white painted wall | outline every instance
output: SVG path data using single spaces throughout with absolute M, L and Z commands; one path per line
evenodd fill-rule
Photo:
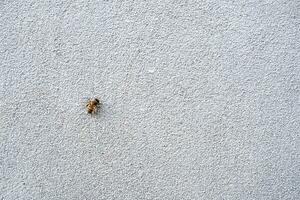
M 299 1 L 288 0 L 214 1 L 207 0 L 191 1 L 110 1 L 62 1 L 2 0 L 0 6 L 0 196 L 2 200 L 29 199 L 103 199 L 107 200 L 164 199 L 299 199 L 300 190 L 299 139 L 300 122 L 299 109 L 300 64 L 299 49 Z M 104 105 L 98 116 L 93 119 L 86 114 L 84 106 L 86 98 L 95 96 L 102 98 Z

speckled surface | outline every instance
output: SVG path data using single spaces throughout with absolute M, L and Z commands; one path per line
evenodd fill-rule
M 300 199 L 300 150 L 299 139 L 300 121 L 299 96 L 300 92 L 299 19 L 300 2 L 291 0 L 211 1 L 110 1 L 41 1 L 1 0 L 0 8 L 0 200 L 102 199 L 109 200 L 161 199 L 165 200 L 202 199 Z M 86 115 L 84 105 L 87 98 L 98 96 L 105 103 L 96 118 Z

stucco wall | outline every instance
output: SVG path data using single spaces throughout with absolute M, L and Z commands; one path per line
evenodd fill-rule
M 300 2 L 295 0 L 188 1 L 110 1 L 72 1 L 41 1 L 1 0 L 0 5 L 0 155 L 0 199 L 6 200 L 25 199 L 79 199 L 131 200 L 138 199 L 273 199 L 299 199 L 300 192 L 299 137 L 300 124 L 299 93 L 300 79 L 299 32 Z M 105 103 L 96 118 L 86 115 L 84 106 L 86 98 L 98 96 Z

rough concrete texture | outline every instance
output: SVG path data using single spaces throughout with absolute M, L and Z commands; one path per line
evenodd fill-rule
M 299 145 L 300 115 L 299 97 L 300 91 L 300 36 L 299 32 L 300 14 L 300 2 L 295 0 L 251 0 L 153 1 L 103 1 L 91 0 L 87 1 L 71 0 L 65 1 L 1 0 L 0 5 L 0 84 L 1 109 L 0 124 L 0 200 L 31 199 L 41 200 L 82 199 L 124 200 L 147 199 L 175 200 L 194 199 L 300 199 L 300 149 Z M 104 104 L 97 117 L 87 116 L 84 106 L 87 97 L 100 97 Z

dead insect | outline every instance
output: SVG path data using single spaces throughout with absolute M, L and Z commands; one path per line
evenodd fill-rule
M 96 114 L 97 112 L 98 106 L 100 106 L 101 102 L 100 103 L 99 99 L 95 98 L 94 99 L 90 99 L 86 105 L 87 111 L 89 114 Z

